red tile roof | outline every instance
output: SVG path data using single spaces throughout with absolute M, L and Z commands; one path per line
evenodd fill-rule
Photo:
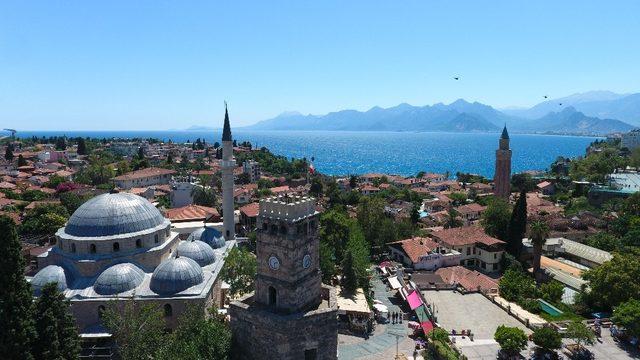
M 177 208 L 169 209 L 165 211 L 165 216 L 169 219 L 173 221 L 189 221 L 204 220 L 210 217 L 220 217 L 219 213 L 216 208 L 202 206 L 198 205 L 188 205 L 183 207 Z
M 465 226 L 467 227 L 450 228 L 432 233 L 432 235 L 436 241 L 442 242 L 450 246 L 468 245 L 477 243 L 481 243 L 487 245 L 503 244 L 504 242 L 488 235 L 484 231 L 481 227 L 473 226 Z
M 430 252 L 437 247 L 437 243 L 432 240 L 433 239 L 422 237 L 415 237 L 407 239 L 389 243 L 392 246 L 396 245 L 400 247 L 407 255 L 411 260 L 414 264 L 419 261 L 419 257 L 426 254 Z
M 498 281 L 488 276 L 474 270 L 470 270 L 461 266 L 455 266 L 451 267 L 446 267 L 436 270 L 435 273 L 441 277 L 446 283 L 453 284 L 458 284 L 466 289 L 470 291 L 475 291 L 479 288 L 483 291 L 487 291 L 498 288 Z
M 133 180 L 138 179 L 155 176 L 170 175 L 175 174 L 177 171 L 167 169 L 159 168 L 151 167 L 153 168 L 147 168 L 134 171 L 115 177 L 114 180 Z
M 253 217 L 257 217 L 257 216 L 259 212 L 259 203 L 255 202 L 246 205 L 239 208 L 239 211 L 246 216 L 251 218 Z
M 459 213 L 463 214 L 467 214 L 479 212 L 483 212 L 486 208 L 486 206 L 483 206 L 477 203 L 470 203 L 472 204 L 468 204 L 460 206 L 456 209 Z

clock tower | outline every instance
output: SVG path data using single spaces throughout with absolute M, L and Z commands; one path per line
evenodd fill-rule
M 257 228 L 256 252 L 257 260 L 257 272 L 255 280 L 255 292 L 231 304 L 229 311 L 234 342 L 234 352 L 241 359 L 337 359 L 337 306 L 334 288 L 322 284 L 319 262 L 318 215 L 313 198 L 287 195 L 260 200 Z

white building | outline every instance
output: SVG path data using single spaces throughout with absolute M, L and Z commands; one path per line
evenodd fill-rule
M 257 182 L 260 178 L 261 174 L 261 171 L 259 163 L 253 160 L 248 160 L 243 163 L 243 173 L 248 174 L 250 177 L 250 182 L 253 183 Z

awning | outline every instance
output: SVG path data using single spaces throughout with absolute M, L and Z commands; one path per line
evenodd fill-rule
M 407 297 L 407 301 L 412 311 L 418 307 L 423 304 L 422 300 L 417 292 L 418 291 L 413 290 Z
M 418 320 L 420 323 L 425 322 L 430 320 L 428 314 L 426 310 L 426 307 L 422 304 L 414 310 L 418 319 Z
M 388 309 L 387 306 L 380 304 L 375 304 L 374 303 L 373 308 L 379 312 L 386 313 L 388 313 Z
M 421 322 L 420 325 L 425 335 L 428 335 L 434 328 L 434 326 L 432 322 L 431 321 L 427 321 L 425 322 Z
M 401 288 L 401 285 L 399 281 L 395 276 L 390 276 L 392 277 L 388 277 L 389 285 L 390 283 L 391 288 L 395 290 Z

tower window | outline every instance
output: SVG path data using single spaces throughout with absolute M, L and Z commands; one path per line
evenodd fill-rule
M 286 226 L 282 225 L 280 227 L 280 232 L 281 234 L 285 234 L 287 233 L 287 229 Z
M 317 358 L 317 349 L 315 348 L 313 349 L 306 349 L 304 353 L 304 359 L 307 360 L 316 360 Z
M 73 242 L 71 245 L 71 252 L 75 253 L 76 251 L 76 246 Z
M 173 315 L 172 306 L 169 304 L 165 304 L 163 308 L 164 312 L 164 316 L 167 317 L 171 317 Z
M 136 242 L 136 246 L 137 248 L 141 248 L 142 247 L 142 243 L 141 239 L 137 239 Z
M 156 233 L 154 236 L 154 243 L 158 243 L 159 241 L 159 235 Z
M 269 306 L 275 307 L 277 303 L 277 290 L 272 286 L 270 286 L 269 289 Z
M 262 229 L 263 231 L 267 231 L 268 229 L 268 225 L 265 221 L 262 225 Z
M 94 254 L 95 252 L 96 254 L 96 245 L 94 244 L 90 244 L 90 253 Z
M 113 252 L 118 252 L 120 250 L 120 246 L 118 242 L 114 242 L 113 245 Z

